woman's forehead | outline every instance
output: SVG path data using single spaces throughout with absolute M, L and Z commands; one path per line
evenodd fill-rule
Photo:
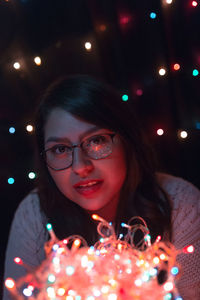
M 50 113 L 44 128 L 45 140 L 46 143 L 52 137 L 60 137 L 69 139 L 71 141 L 75 140 L 79 140 L 85 136 L 85 135 L 94 133 L 102 129 L 96 125 L 80 119 L 68 112 L 62 109 L 56 108 Z

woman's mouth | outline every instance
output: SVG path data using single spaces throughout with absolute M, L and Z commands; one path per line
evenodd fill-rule
M 101 187 L 103 183 L 103 180 L 87 180 L 79 182 L 73 186 L 78 193 L 84 196 L 89 196 L 97 192 Z

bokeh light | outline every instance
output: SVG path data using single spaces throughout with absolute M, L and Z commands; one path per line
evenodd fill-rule
M 92 44 L 90 42 L 86 42 L 85 44 L 85 48 L 88 52 L 89 51 L 92 49 Z
M 41 66 L 41 58 L 38 56 L 34 58 L 34 60 L 35 64 L 39 66 L 40 64 Z
M 26 127 L 26 129 L 28 132 L 32 132 L 33 130 L 33 126 L 30 124 L 29 123 Z
M 160 128 L 160 129 L 157 130 L 157 135 L 161 136 L 162 135 L 164 134 L 164 130 Z
M 164 76 L 166 74 L 166 70 L 164 68 L 160 68 L 159 70 L 159 74 L 160 76 Z
M 150 16 L 151 19 L 155 19 L 157 16 L 158 15 L 154 12 L 152 12 L 151 11 Z
M 122 95 L 122 100 L 124 101 L 128 101 L 129 98 L 127 94 L 123 94 L 125 95 Z
M 19 62 L 15 62 L 13 65 L 13 66 L 16 70 L 20 69 L 21 66 Z
M 13 134 L 14 134 L 16 130 L 15 129 L 14 127 L 10 127 L 9 130 L 10 133 Z
M 15 181 L 14 178 L 10 177 L 9 179 L 8 177 L 8 183 L 10 184 L 14 184 Z

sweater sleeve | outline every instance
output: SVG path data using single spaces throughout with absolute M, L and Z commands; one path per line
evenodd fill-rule
M 15 279 L 15 280 L 25 275 L 27 271 L 30 271 L 40 264 L 45 259 L 44 246 L 45 241 L 48 239 L 48 234 L 45 229 L 45 219 L 40 212 L 39 199 L 36 193 L 32 192 L 21 202 L 15 213 L 14 218 L 12 222 L 7 246 L 5 258 L 4 275 L 4 280 L 9 277 Z M 23 261 L 25 265 L 29 266 L 29 269 L 27 270 L 22 266 L 17 264 L 13 261 L 15 257 L 20 257 Z M 7 300 L 11 299 L 8 292 L 6 288 L 4 288 L 4 293 L 3 300 Z
M 195 249 L 194 253 L 188 254 L 182 253 L 177 256 L 177 261 L 181 268 L 180 278 L 177 282 L 177 287 L 181 296 L 182 296 L 184 300 L 200 300 L 200 191 L 192 184 L 182 179 L 171 176 L 166 177 L 163 177 L 164 187 L 168 194 L 172 205 L 172 242 L 177 249 L 182 249 L 189 245 L 193 245 Z

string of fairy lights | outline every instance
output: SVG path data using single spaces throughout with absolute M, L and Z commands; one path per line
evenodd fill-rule
M 180 72 L 183 68 L 182 64 L 181 66 L 179 62 L 175 62 L 171 65 L 170 69 L 165 66 L 161 66 L 157 68 L 157 75 L 161 77 L 165 77 L 169 71 Z M 187 140 L 189 134 L 187 130 L 179 129 L 177 132 L 177 138 L 180 140 Z M 23 70 L 23 61 L 19 59 L 12 63 L 12 67 L 17 71 Z M 92 41 L 86 40 L 83 45 L 82 45 L 87 52 L 92 52 L 93 48 Z M 31 59 L 35 65 L 39 67 L 43 64 L 43 58 L 39 56 L 36 56 Z M 128 15 L 126 16 L 121 16 L 120 23 L 121 25 L 126 26 L 129 22 L 132 17 Z M 153 21 L 160 16 L 157 11 L 151 11 L 147 16 Z M 28 124 L 24 126 L 28 134 L 34 134 L 34 127 L 32 124 Z M 157 136 L 162 136 L 166 134 L 165 130 L 162 128 L 158 128 L 154 131 Z M 188 1 L 188 5 L 193 8 L 196 8 L 200 4 L 199 1 Z M 176 1 L 170 0 L 162 0 L 162 5 L 166 7 L 171 5 Z M 30 171 L 27 176 L 30 180 L 34 180 L 37 176 L 37 175 L 34 171 Z M 191 72 L 191 76 L 195 77 L 199 76 L 199 71 L 197 68 L 193 68 Z M 136 96 L 140 97 L 144 94 L 144 89 L 138 88 L 135 92 Z M 16 132 L 16 128 L 12 125 L 8 130 L 9 134 L 14 135 Z M 104 24 L 100 24 L 98 30 L 103 32 L 107 30 L 107 26 Z M 126 102 L 130 99 L 128 93 L 126 94 L 122 94 L 122 101 Z M 15 180 L 12 176 L 7 179 L 8 184 L 14 184 Z M 196 129 L 200 129 L 200 122 L 196 122 Z M 11 0 L 5 0 L 5 2 L 9 2 Z

